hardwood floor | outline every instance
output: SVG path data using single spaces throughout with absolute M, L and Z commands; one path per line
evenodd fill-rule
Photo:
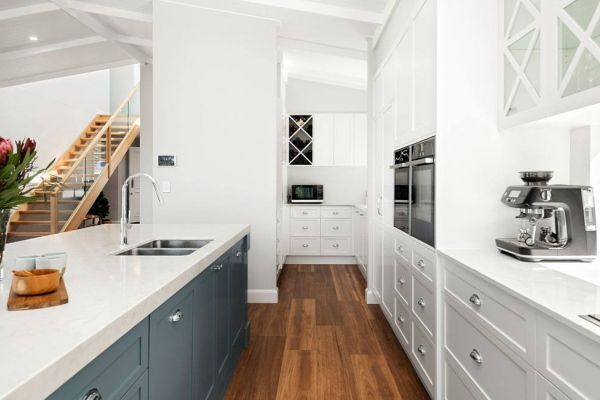
M 378 305 L 367 305 L 364 300 L 365 282 L 356 265 L 286 265 L 279 279 L 279 304 L 250 304 L 249 309 L 251 336 L 249 346 L 243 353 L 225 398 L 258 400 L 281 399 L 344 399 L 387 399 L 420 400 L 429 398 Z

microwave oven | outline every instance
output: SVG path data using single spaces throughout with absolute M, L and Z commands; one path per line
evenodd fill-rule
M 291 191 L 290 202 L 293 203 L 309 203 L 307 204 L 322 203 L 323 201 L 323 185 L 291 185 Z

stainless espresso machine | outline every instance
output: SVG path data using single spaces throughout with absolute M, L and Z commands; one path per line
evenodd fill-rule
M 525 184 L 520 186 L 509 186 L 505 191 L 501 200 L 504 204 L 512 208 L 519 209 L 519 213 L 516 217 L 519 222 L 519 231 L 515 238 L 496 239 L 497 248 L 502 252 L 524 261 L 564 260 L 591 261 L 596 258 L 596 223 L 593 190 L 590 186 L 547 185 L 554 174 L 550 171 L 528 171 L 519 173 Z

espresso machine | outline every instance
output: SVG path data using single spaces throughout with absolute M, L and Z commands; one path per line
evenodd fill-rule
M 553 175 L 552 171 L 527 171 L 519 173 L 525 185 L 507 187 L 500 200 L 509 207 L 518 209 L 519 213 L 516 217 L 519 223 L 518 232 L 514 238 L 506 238 L 496 239 L 496 245 L 500 252 L 508 254 L 524 261 L 546 261 L 550 260 L 593 261 L 596 256 L 596 225 L 593 189 L 589 186 L 559 185 L 547 185 Z

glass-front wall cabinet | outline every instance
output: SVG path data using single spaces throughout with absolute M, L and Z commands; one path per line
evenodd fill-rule
M 503 0 L 503 10 L 500 23 L 503 27 L 501 41 L 502 58 L 499 121 L 501 126 L 508 127 L 568 111 L 585 106 L 600 103 L 600 0 Z

